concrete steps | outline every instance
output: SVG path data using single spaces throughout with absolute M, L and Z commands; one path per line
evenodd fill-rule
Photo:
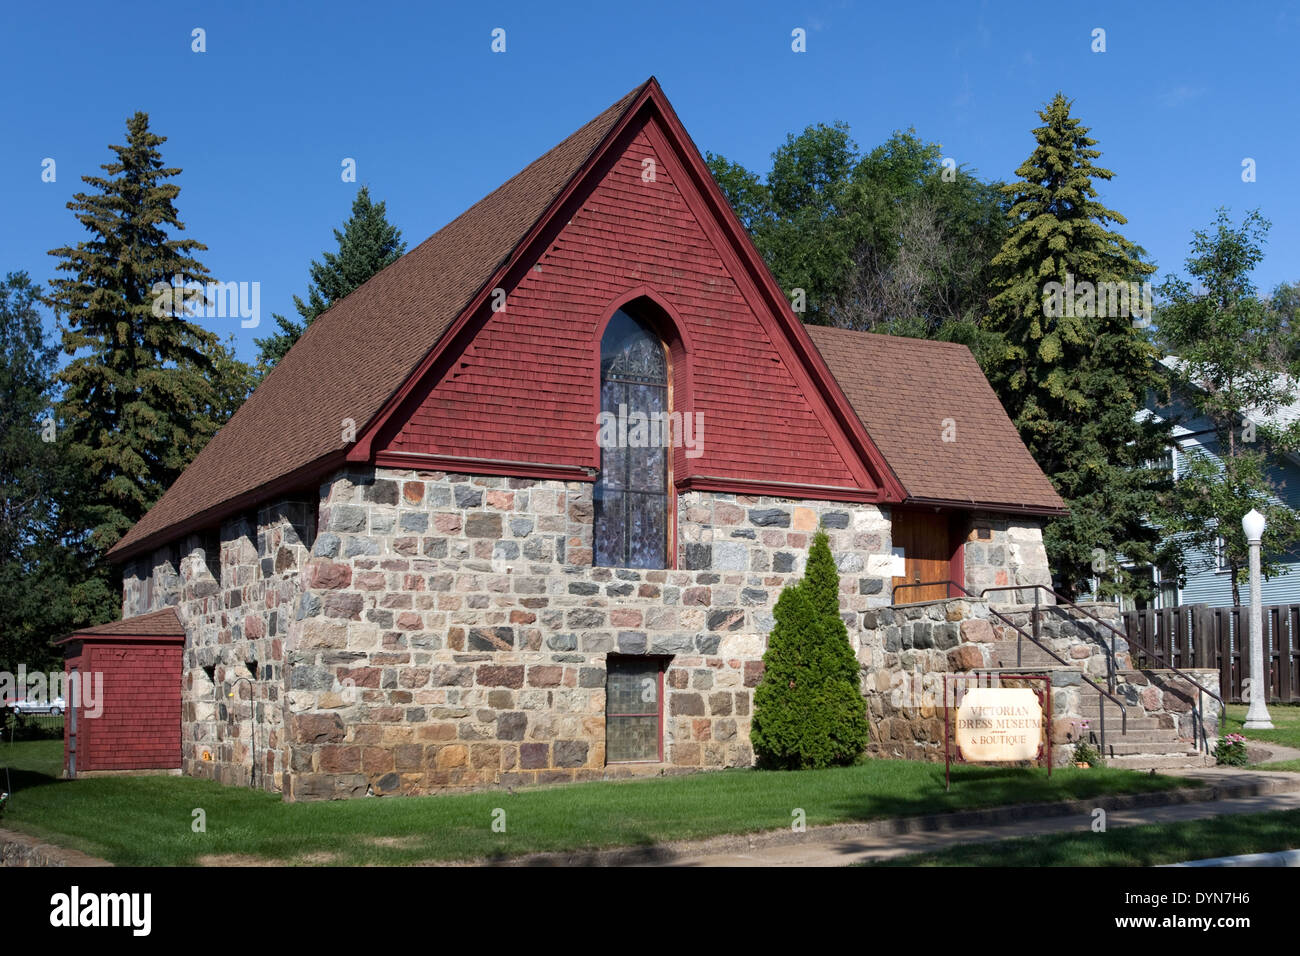
M 1084 695 L 1081 705 L 1081 716 L 1089 720 L 1089 732 L 1095 734 L 1099 733 L 1101 712 L 1104 705 L 1106 721 L 1106 751 L 1103 755 L 1108 766 L 1141 770 L 1190 769 L 1214 766 L 1214 757 L 1196 750 L 1190 742 L 1179 739 L 1175 728 L 1164 725 L 1160 718 L 1140 714 L 1140 707 L 1130 706 L 1126 733 L 1121 733 L 1121 711 L 1117 706 L 1094 693 Z
M 1131 735 L 1107 734 L 1107 758 L 1113 754 L 1117 756 L 1126 756 L 1142 754 L 1186 754 L 1192 752 L 1189 744 L 1175 739 L 1146 737 L 1132 740 Z
M 1168 719 L 1144 714 L 1138 706 L 1129 706 L 1126 733 L 1121 733 L 1121 709 L 1099 695 L 1086 683 L 1078 688 L 1081 694 L 1079 718 L 1089 720 L 1089 736 L 1099 743 L 1101 714 L 1104 705 L 1106 724 L 1106 752 L 1102 754 L 1107 766 L 1141 770 L 1190 769 L 1214 766 L 1214 757 L 1196 751 L 1190 742 L 1179 739 L 1175 728 L 1167 724 Z M 993 673 L 1039 673 L 1053 675 L 1059 672 L 1078 669 L 1061 664 L 1027 640 L 1021 648 L 1021 664 L 1015 665 L 1015 642 L 998 642 L 1004 646 L 995 647 Z M 1093 678 L 1104 687 L 1104 680 Z
M 1106 766 L 1121 769 L 1147 770 L 1188 769 L 1211 767 L 1215 766 L 1215 761 L 1212 755 L 1188 752 L 1172 754 L 1142 754 L 1107 756 Z
M 1162 732 L 1169 729 L 1161 725 L 1158 718 L 1145 716 L 1135 717 L 1130 715 L 1126 724 L 1127 734 L 1131 736 L 1136 732 L 1149 731 L 1158 731 Z M 1118 712 L 1113 713 L 1107 712 L 1106 717 L 1106 727 L 1108 734 L 1113 731 L 1117 732 L 1121 726 L 1121 718 Z M 1100 722 L 1099 717 L 1095 712 L 1091 714 L 1085 713 L 1082 717 L 1090 722 L 1089 730 L 1094 733 L 1100 731 Z

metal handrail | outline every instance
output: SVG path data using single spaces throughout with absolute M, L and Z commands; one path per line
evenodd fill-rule
M 1126 640 L 1126 636 L 1083 608 L 1069 601 L 1047 586 L 1036 584 L 1019 584 L 1021 585 L 997 586 L 983 589 L 980 593 L 981 599 L 991 592 L 1030 590 L 1034 595 L 1033 613 L 1032 618 L 1035 637 L 1039 634 L 1039 620 L 1042 607 L 1059 607 L 1062 603 L 1084 614 Z M 1113 635 L 1109 647 L 1102 641 L 1097 642 L 1108 653 L 1107 662 L 1107 685 L 1110 692 L 1114 693 L 1116 688 L 1117 652 Z M 1038 590 L 1046 591 L 1057 599 L 1058 605 L 1044 605 L 1039 601 Z
M 1163 660 L 1163 656 L 1154 651 L 1143 642 L 1122 631 L 1050 588 L 1040 584 L 987 588 L 980 592 L 981 597 L 991 591 L 1016 590 L 1042 590 L 1052 595 L 1057 601 L 1056 607 L 1065 606 L 1080 612 L 1121 638 L 1130 646 L 1136 646 L 1153 660 Z M 1226 714 L 1226 704 L 1220 695 L 1203 687 L 1199 682 L 1171 663 L 1166 661 L 1166 668 L 1183 678 L 1198 689 L 1198 711 L 1201 741 L 1209 753 L 1208 735 L 1205 725 L 1205 716 L 1202 695 L 1208 694 L 1220 703 L 1220 714 Z M 1117 659 L 1113 635 L 1109 652 L 1112 663 Z M 1035 607 L 1040 606 L 1035 595 Z
M 1073 670 L 1079 670 L 1044 644 L 1035 636 L 1026 632 L 1018 625 L 989 605 L 989 612 L 1023 637 L 1027 638 L 1054 659 Z M 1085 673 L 1079 671 L 1081 677 L 1101 695 L 1109 699 L 1118 706 L 1121 712 L 1121 735 L 1127 735 L 1127 709 L 1124 703 L 1094 681 Z M 900 587 L 920 587 L 944 584 L 957 588 L 963 595 L 976 600 L 983 600 L 982 596 L 977 596 L 958 583 L 950 580 L 929 582 L 915 582 L 899 586 L 894 588 L 895 595 Z M 1105 753 L 1105 713 L 1104 706 L 1099 706 L 1101 741 L 1102 752 Z
M 973 596 L 960 585 L 956 582 L 951 580 L 942 580 L 944 581 L 921 582 L 913 582 L 895 586 L 893 590 L 895 597 L 899 590 L 915 587 L 918 588 L 935 586 L 940 584 L 953 586 L 961 590 L 968 596 Z M 946 597 L 942 599 L 930 599 L 933 600 L 947 600 L 951 598 Z M 946 589 L 945 594 L 949 594 Z M 924 602 L 914 602 L 917 603 L 926 603 Z

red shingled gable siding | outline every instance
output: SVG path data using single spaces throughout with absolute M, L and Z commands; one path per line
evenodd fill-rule
M 89 720 L 82 711 L 78 716 L 78 771 L 110 770 L 175 769 L 181 765 L 181 680 L 182 646 L 178 643 L 165 645 L 139 644 L 85 644 L 80 660 L 82 674 L 103 673 L 103 698 L 100 716 Z
M 596 334 L 613 300 L 628 290 L 648 285 L 676 311 L 693 350 L 687 369 L 673 367 L 675 409 L 689 393 L 690 410 L 704 414 L 703 456 L 688 461 L 679 451 L 675 469 L 678 479 L 691 474 L 820 485 L 859 486 L 830 435 L 835 426 L 817 399 L 807 399 L 684 198 L 665 162 L 642 128 L 551 243 L 537 263 L 509 294 L 505 310 L 489 316 L 466 349 L 438 380 L 418 389 L 405 419 L 381 448 L 385 451 L 595 467 Z M 655 158 L 655 182 L 642 180 L 643 159 Z

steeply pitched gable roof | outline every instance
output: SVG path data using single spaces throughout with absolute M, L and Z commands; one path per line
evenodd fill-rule
M 121 561 L 280 493 L 317 482 L 350 460 L 368 461 L 373 432 L 400 402 L 402 392 L 428 370 L 445 340 L 452 342 L 471 307 L 490 291 L 487 284 L 513 262 L 639 104 L 649 99 L 676 130 L 726 232 L 737 245 L 739 265 L 787 327 L 792 354 L 872 470 L 881 477 L 885 502 L 913 498 L 1058 513 L 1063 505 L 1029 455 L 968 350 L 962 347 L 833 330 L 801 328 L 652 77 L 435 234 L 322 314 L 142 520 L 109 553 Z M 948 417 L 970 422 L 957 442 L 936 447 L 940 419 Z M 355 428 L 356 444 L 343 441 L 347 421 Z M 931 407 L 941 395 L 961 398 Z
M 904 485 L 910 499 L 988 507 L 998 511 L 1063 512 L 1065 505 L 1028 451 L 971 352 L 964 345 L 813 326 L 805 327 L 870 435 Z M 947 418 L 955 424 L 955 441 L 942 440 Z
M 358 433 L 415 368 L 500 265 L 508 257 L 649 84 L 647 80 L 471 208 L 322 314 L 146 515 L 109 552 L 117 560 L 164 542 L 176 526 L 220 517 L 243 502 L 249 505 L 279 487 L 310 482 L 344 460 L 343 420 L 352 420 Z

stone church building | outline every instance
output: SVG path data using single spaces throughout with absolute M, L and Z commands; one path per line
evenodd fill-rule
M 841 572 L 842 608 L 855 642 L 873 608 L 946 596 L 948 579 L 970 588 L 1050 582 L 1040 524 L 1063 509 L 966 347 L 801 325 L 653 77 L 322 315 L 147 515 L 112 550 L 124 571 L 123 617 L 175 613 L 184 634 L 180 693 L 182 771 L 307 799 L 593 779 L 751 765 L 751 701 L 780 589 L 799 579 L 813 531 L 826 527 Z

